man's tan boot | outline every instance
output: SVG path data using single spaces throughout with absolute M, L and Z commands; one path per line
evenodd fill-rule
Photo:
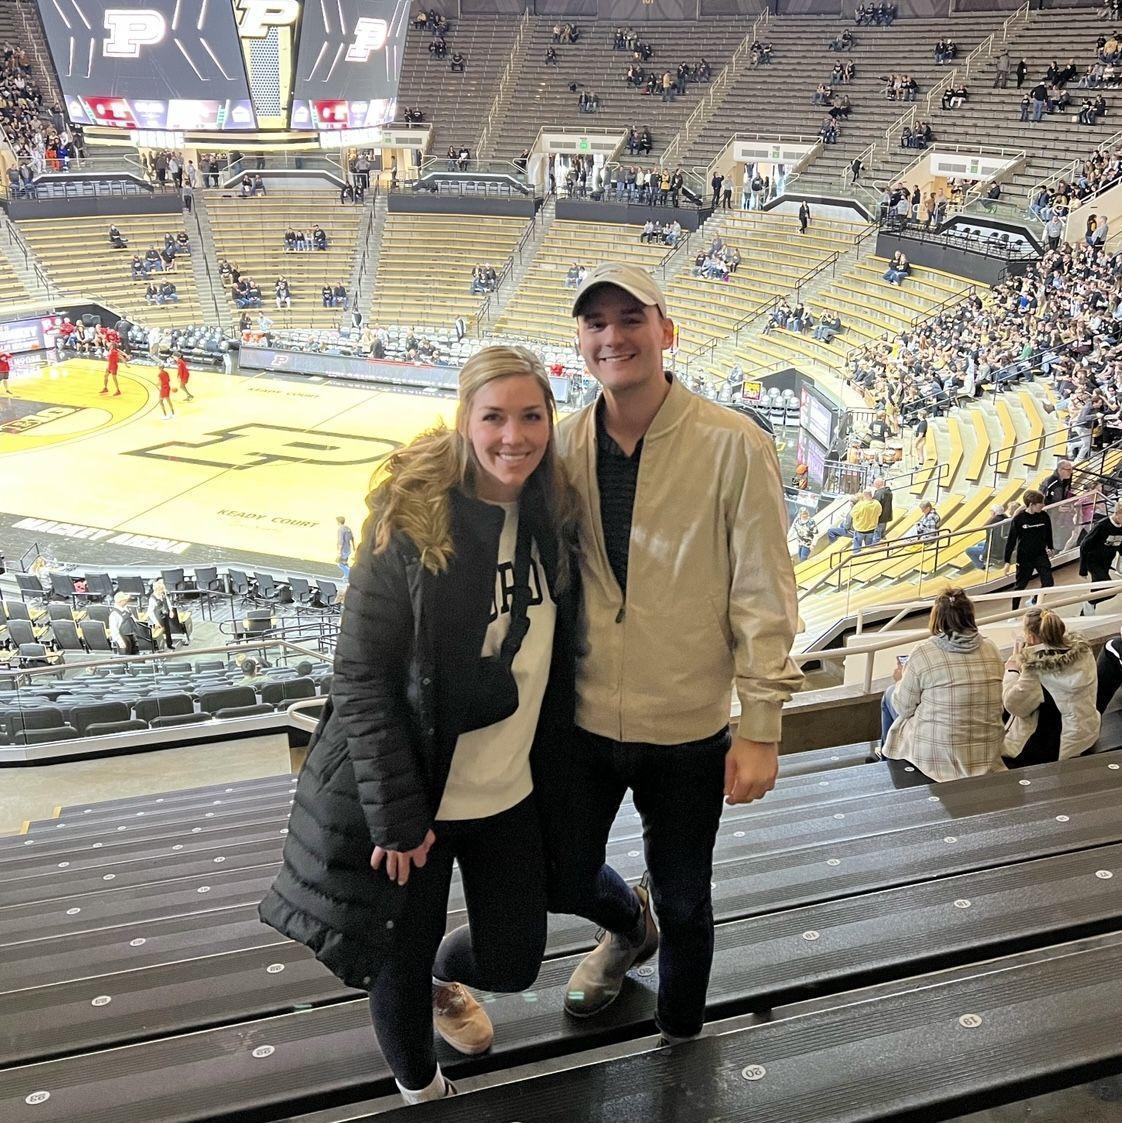
M 599 1013 L 610 1005 L 619 995 L 627 972 L 634 966 L 651 958 L 657 950 L 659 939 L 658 929 L 652 912 L 647 888 L 641 884 L 634 889 L 641 903 L 644 926 L 644 936 L 638 944 L 631 943 L 625 937 L 605 932 L 597 947 L 584 958 L 569 980 L 564 1005 L 567 1012 L 576 1017 L 585 1018 Z
M 433 986 L 433 1006 L 434 1022 L 437 1032 L 452 1048 L 465 1055 L 476 1055 L 486 1052 L 491 1046 L 494 1034 L 493 1026 L 488 1015 L 468 989 L 458 982 L 441 986 Z

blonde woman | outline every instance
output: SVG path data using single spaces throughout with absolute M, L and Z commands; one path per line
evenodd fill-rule
M 375 1033 L 407 1104 L 453 1094 L 436 1063 L 432 1028 L 461 1053 L 481 1054 L 493 1040 L 492 1023 L 467 987 L 512 993 L 529 987 L 537 975 L 546 940 L 545 838 L 557 812 L 546 772 L 556 759 L 545 738 L 563 738 L 572 723 L 575 602 L 567 544 L 575 515 L 574 501 L 554 455 L 554 399 L 543 364 L 524 348 L 487 347 L 462 368 L 455 428 L 429 432 L 390 456 L 368 501 L 369 512 L 346 591 L 331 694 L 299 782 L 280 874 L 260 908 L 262 920 L 310 948 L 345 984 L 368 991 Z M 453 861 L 460 865 L 468 923 L 444 937 Z
M 1088 644 L 1080 637 L 1067 634 L 1064 620 L 1048 609 L 1032 609 L 1023 617 L 1023 632 L 1005 666 L 1002 694 L 1003 706 L 1010 715 L 1006 730 L 1003 754 L 1009 767 L 1051 762 L 1077 756 L 1094 745 L 1100 733 L 1100 717 L 1096 704 L 1098 678 L 1095 658 Z

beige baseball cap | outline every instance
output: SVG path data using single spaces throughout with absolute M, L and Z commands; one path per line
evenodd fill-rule
M 648 271 L 640 266 L 615 262 L 608 262 L 599 265 L 590 271 L 574 295 L 571 312 L 574 317 L 579 314 L 579 307 L 592 289 L 602 285 L 613 285 L 626 291 L 645 305 L 656 305 L 664 318 L 667 314 L 666 298 Z

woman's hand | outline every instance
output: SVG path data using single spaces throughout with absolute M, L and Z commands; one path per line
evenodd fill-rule
M 401 886 L 406 885 L 412 865 L 421 868 L 426 865 L 428 853 L 435 841 L 434 833 L 430 828 L 420 846 L 408 851 L 400 851 L 386 850 L 381 847 L 375 847 L 371 856 L 370 863 L 372 869 L 377 871 L 385 858 L 387 876 Z

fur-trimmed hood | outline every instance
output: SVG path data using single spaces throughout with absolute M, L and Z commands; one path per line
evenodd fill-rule
M 1092 654 L 1089 646 L 1082 638 L 1074 637 L 1068 647 L 1054 647 L 1042 644 L 1026 647 L 1021 654 L 1022 664 L 1025 669 L 1031 668 L 1039 673 L 1061 674 L 1074 666 L 1084 654 Z
M 1061 717 L 1059 758 L 1063 759 L 1080 754 L 1096 742 L 1100 728 L 1100 718 L 1096 708 L 1097 676 L 1096 660 L 1088 644 L 1081 637 L 1072 636 L 1069 646 L 1061 648 L 1041 644 L 1028 647 L 1021 653 L 1021 671 L 1007 670 L 1003 684 L 1003 703 L 1010 716 L 1007 728 L 1004 755 L 1012 758 L 1018 756 L 1037 726 L 1038 711 L 1047 690 Z

